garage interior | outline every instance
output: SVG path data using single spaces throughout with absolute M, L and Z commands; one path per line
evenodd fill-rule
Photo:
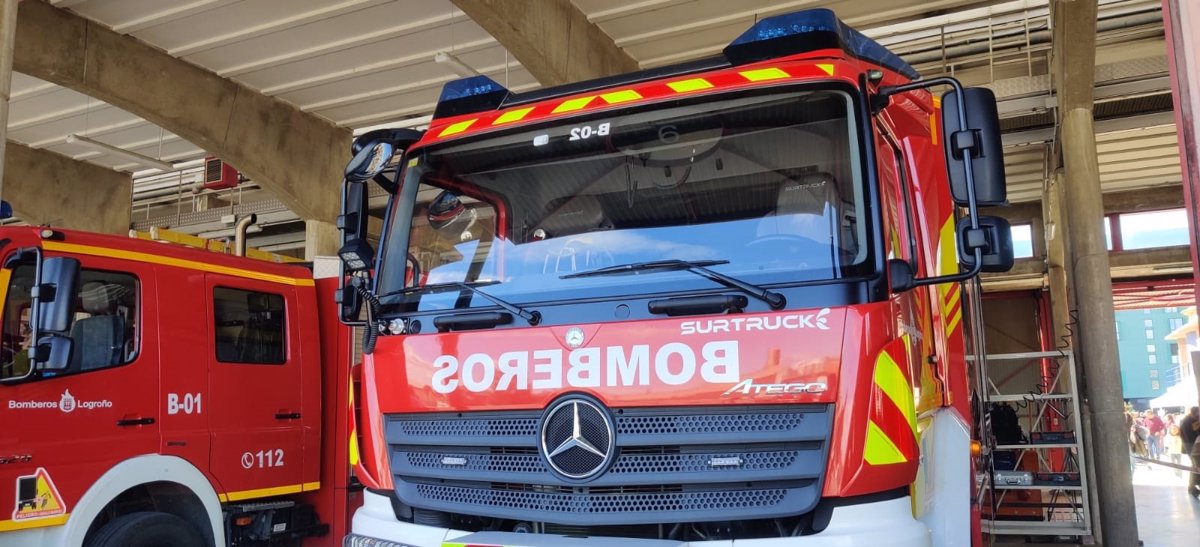
M 227 249 L 238 220 L 255 215 L 247 243 L 267 260 L 298 262 L 336 253 L 340 240 L 335 224 L 342 173 L 352 136 L 383 127 L 425 128 L 445 82 L 481 73 L 518 92 L 695 59 L 716 53 L 759 18 L 811 7 L 830 7 L 847 23 L 900 55 L 926 78 L 945 75 L 995 91 L 1002 125 L 1009 203 L 985 212 L 1009 220 L 1019 245 L 1013 271 L 983 276 L 981 322 L 971 326 L 986 335 L 985 400 L 1016 407 L 1026 433 L 1062 434 L 1043 449 L 995 449 L 1043 471 L 1078 471 L 1079 483 L 1034 492 L 983 488 L 990 510 L 984 529 L 1000 542 L 1033 536 L 1116 545 L 1159 545 L 1200 533 L 1195 504 L 1177 521 L 1136 521 L 1162 492 L 1131 484 L 1113 322 L 1115 310 L 1194 305 L 1195 206 L 1187 201 L 1198 165 L 1182 166 L 1178 105 L 1200 100 L 1200 90 L 1172 94 L 1172 63 L 1186 63 L 1194 78 L 1200 66 L 1181 51 L 1199 51 L 1200 40 L 1186 32 L 1172 34 L 1163 14 L 1175 16 L 1175 27 L 1200 20 L 1200 8 L 1185 0 L 754 0 L 732 3 L 715 0 L 549 0 L 521 3 L 473 0 L 4 0 L 0 40 L 11 53 L 9 100 L 0 117 L 6 127 L 2 195 L 16 213 L 3 224 L 49 225 Z M 1188 219 L 1187 237 L 1161 245 L 1132 243 L 1127 234 L 1151 221 L 1143 214 L 1175 210 Z M 375 187 L 372 202 L 376 235 L 387 196 Z

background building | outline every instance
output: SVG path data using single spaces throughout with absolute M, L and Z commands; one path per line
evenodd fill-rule
M 1160 396 L 1171 386 L 1180 381 L 1180 359 L 1175 341 L 1167 339 L 1168 335 L 1181 328 L 1187 321 L 1178 308 L 1166 308 L 1149 308 L 1137 310 L 1124 310 L 1116 312 L 1116 325 L 1124 398 L 1138 404 Z

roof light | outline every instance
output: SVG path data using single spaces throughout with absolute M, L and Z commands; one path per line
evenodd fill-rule
M 486 76 L 481 75 L 450 81 L 444 85 L 439 101 L 434 114 L 434 119 L 487 110 L 493 110 L 499 107 L 504 100 L 509 94 L 509 90 Z
M 809 51 L 833 48 L 840 49 L 851 55 L 890 69 L 912 79 L 919 79 L 921 75 L 907 63 L 883 46 L 841 22 L 832 10 L 824 9 L 812 9 L 762 19 L 732 42 L 724 50 L 725 56 L 734 64 L 744 64 Z

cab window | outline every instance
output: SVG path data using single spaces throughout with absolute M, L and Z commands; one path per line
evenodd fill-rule
M 73 298 L 74 314 L 67 335 L 73 340 L 70 364 L 66 370 L 43 373 L 46 377 L 101 370 L 129 363 L 135 359 L 139 348 L 140 328 L 139 284 L 136 277 L 125 273 L 85 269 L 80 272 L 79 288 Z M 31 337 L 31 301 L 30 292 L 34 278 L 34 265 L 20 265 L 10 271 L 0 327 L 0 378 L 24 376 L 29 370 L 28 348 L 34 343 Z
M 214 309 L 216 358 L 220 363 L 262 364 L 282 364 L 286 363 L 285 308 L 283 295 L 222 287 L 215 287 L 214 292 Z

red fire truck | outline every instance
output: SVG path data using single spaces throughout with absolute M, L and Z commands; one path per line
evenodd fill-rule
M 46 228 L 0 227 L 0 325 L 3 341 L 0 369 L 0 406 L 3 417 L 0 457 L 0 546 L 97 547 L 304 545 L 314 547 L 340 545 L 360 496 L 349 483 L 349 333 L 335 318 L 336 262 L 329 277 L 317 280 L 310 269 L 136 239 Z
M 893 53 L 838 21 L 827 9 L 762 19 L 715 58 L 517 95 L 482 75 L 447 84 L 426 133 L 384 130 L 359 137 L 344 189 L 342 319 L 367 318 L 360 427 L 364 448 L 357 475 L 367 488 L 346 546 L 521 545 L 840 545 L 960 546 L 980 543 L 972 462 L 973 409 L 964 335 L 964 280 L 1011 267 L 1011 239 L 1005 221 L 978 215 L 977 207 L 1006 201 L 995 99 L 987 89 L 965 89 L 949 77 L 924 80 Z M 366 243 L 366 186 L 372 180 L 391 193 L 378 252 Z

